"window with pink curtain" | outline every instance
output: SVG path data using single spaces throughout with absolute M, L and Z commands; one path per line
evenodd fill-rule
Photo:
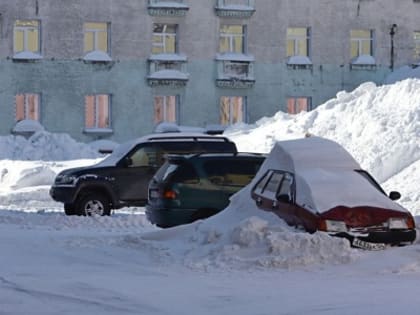
M 291 97 L 287 99 L 287 112 L 290 114 L 298 114 L 299 112 L 306 111 L 310 111 L 311 109 L 311 99 L 308 97 Z
M 16 121 L 24 120 L 26 119 L 39 121 L 39 94 L 31 94 L 20 94 L 16 95 L 15 100 L 15 117 Z
M 177 96 L 172 95 L 168 96 L 154 96 L 154 123 L 157 124 L 161 122 L 172 122 L 177 123 Z
M 220 123 L 223 125 L 227 125 L 245 121 L 245 101 L 244 97 L 238 96 L 225 96 L 220 98 Z
M 97 95 L 90 95 L 85 97 L 85 127 L 89 129 L 97 128 L 102 129 L 110 128 L 110 108 L 109 95 L 103 94 Z

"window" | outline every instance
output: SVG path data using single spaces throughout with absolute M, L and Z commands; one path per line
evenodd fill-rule
M 415 31 L 413 32 L 414 48 L 413 55 L 413 59 L 417 61 L 420 60 L 420 31 Z
M 84 24 L 84 52 L 87 53 L 94 51 L 101 51 L 107 53 L 109 52 L 108 47 L 109 49 L 108 40 L 108 23 L 93 22 L 89 22 Z
M 222 125 L 228 125 L 241 122 L 245 122 L 245 111 L 246 101 L 245 97 L 237 96 L 225 96 L 221 97 L 220 104 L 220 121 Z
M 16 107 L 15 109 L 16 113 L 15 118 L 16 121 L 27 120 L 32 120 L 39 121 L 39 115 L 40 111 L 39 98 L 40 100 L 39 94 L 18 94 L 15 98 Z
M 177 51 L 176 35 L 177 33 L 177 25 L 173 24 L 153 24 L 153 34 L 152 53 L 154 54 L 171 53 L 175 54 Z
M 96 95 L 90 95 L 85 97 L 85 129 L 108 129 L 111 127 L 110 122 L 110 95 L 104 94 L 100 94 Z
M 311 98 L 309 97 L 291 97 L 287 99 L 287 112 L 290 114 L 296 114 L 302 111 L 309 111 L 312 109 L 311 102 Z
M 352 59 L 356 58 L 360 56 L 373 56 L 373 31 L 369 30 L 351 30 L 351 57 Z
M 177 123 L 177 106 L 178 100 L 177 102 L 178 97 L 172 95 L 170 96 L 154 96 L 154 120 L 155 124 L 162 122 L 172 122 Z
M 245 79 L 248 77 L 249 71 L 249 62 L 235 61 L 225 61 L 223 64 L 224 67 L 223 72 L 226 76 L 231 77 Z
M 237 54 L 245 53 L 245 26 L 241 25 L 222 25 L 220 28 L 219 51 L 221 53 L 239 53 Z
M 309 57 L 310 32 L 309 28 L 287 28 L 287 57 L 298 56 L 305 56 Z
M 35 20 L 16 20 L 14 27 L 14 53 L 26 52 L 30 52 L 40 54 L 40 22 Z

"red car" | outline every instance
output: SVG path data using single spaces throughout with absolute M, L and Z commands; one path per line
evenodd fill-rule
M 412 243 L 416 237 L 415 222 L 411 213 L 393 201 L 400 198 L 400 194 L 394 190 L 388 197 L 378 183 L 366 171 L 362 170 L 360 166 L 348 152 L 336 142 L 318 137 L 309 137 L 302 139 L 277 142 L 256 176 L 256 184 L 252 187 L 251 195 L 258 207 L 264 210 L 273 212 L 292 226 L 303 227 L 307 232 L 323 231 L 335 236 L 345 237 L 350 241 L 352 246 L 372 250 L 382 249 L 389 245 L 403 245 Z

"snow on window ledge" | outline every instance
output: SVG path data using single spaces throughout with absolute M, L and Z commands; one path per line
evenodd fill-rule
M 250 62 L 254 62 L 255 60 L 254 56 L 253 55 L 249 55 L 237 53 L 218 53 L 216 56 L 216 60 L 223 61 L 235 61 Z
M 187 61 L 187 57 L 186 56 L 182 54 L 168 53 L 164 53 L 160 54 L 153 54 L 149 57 L 149 61 L 170 61 L 181 62 L 185 62 Z
M 41 55 L 30 51 L 21 51 L 23 52 L 16 53 L 13 57 L 14 60 L 39 60 L 43 58 Z
M 112 59 L 107 53 L 103 51 L 96 50 L 86 54 L 83 58 L 84 61 L 101 62 L 111 62 L 112 60 Z
M 351 62 L 352 65 L 375 65 L 376 63 L 375 59 L 373 56 L 369 55 L 361 55 L 359 56 L 354 58 Z
M 83 132 L 89 134 L 109 134 L 113 133 L 113 129 L 109 128 L 84 128 Z
M 33 133 L 39 131 L 43 131 L 45 130 L 43 126 L 41 125 L 39 121 L 27 119 L 17 121 L 14 127 L 12 129 L 12 133 Z
M 287 63 L 289 65 L 312 65 L 312 62 L 308 56 L 290 56 L 289 58 L 288 56 Z

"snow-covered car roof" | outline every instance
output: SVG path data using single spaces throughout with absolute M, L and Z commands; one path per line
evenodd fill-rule
M 318 137 L 309 137 L 307 138 L 276 142 L 256 177 L 256 179 L 260 178 L 266 171 L 270 169 L 287 171 L 295 175 L 296 193 L 296 203 L 316 213 L 321 213 L 329 210 L 337 206 L 346 206 L 350 207 L 363 206 L 369 206 L 402 211 L 407 211 L 390 199 L 375 187 L 365 178 L 354 170 L 361 170 L 359 163 L 340 145 L 334 141 Z

